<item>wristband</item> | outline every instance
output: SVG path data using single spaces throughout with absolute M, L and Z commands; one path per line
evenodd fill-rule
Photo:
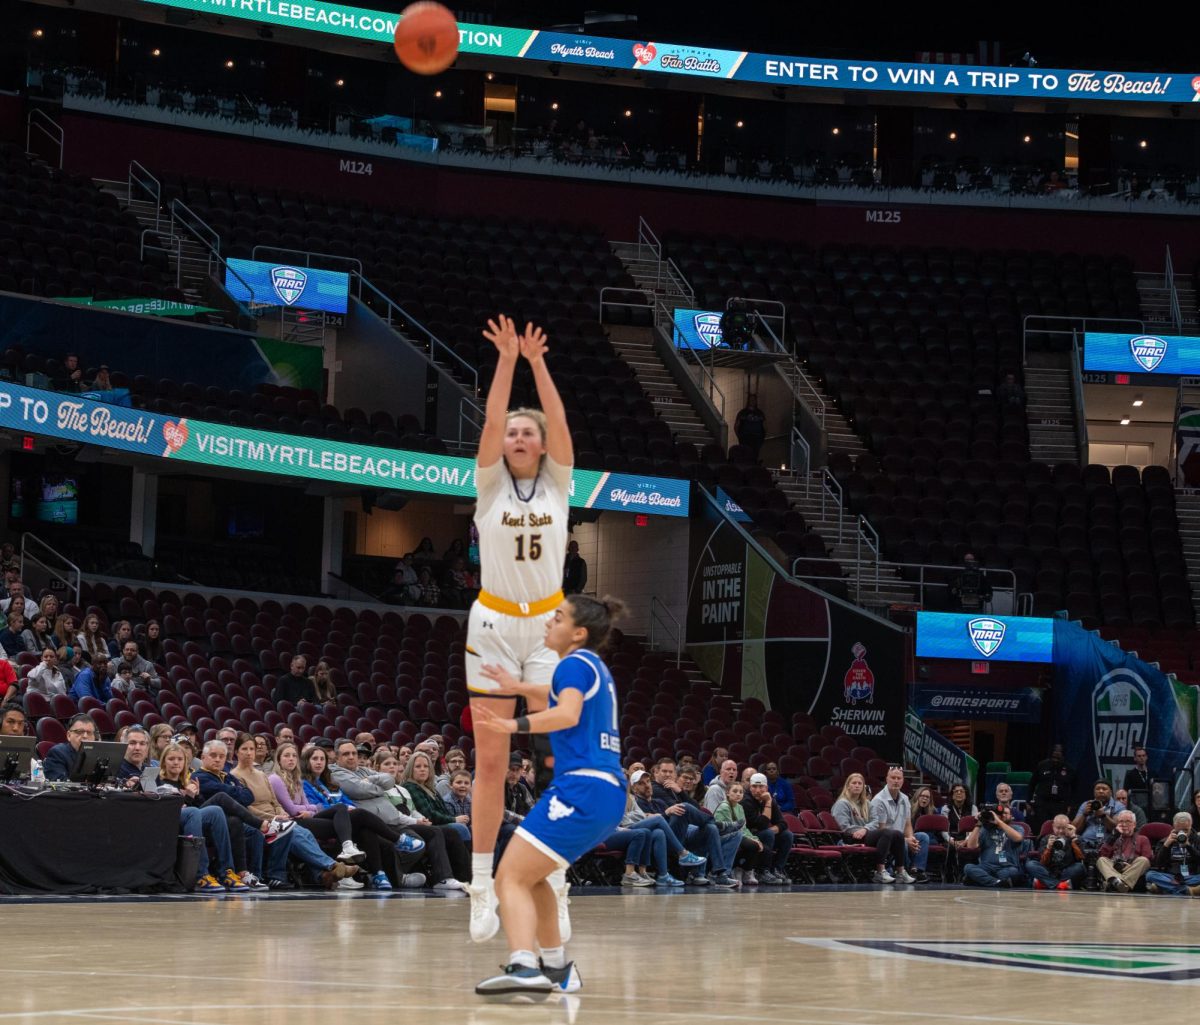
M 516 728 L 516 733 L 531 733 L 529 718 L 526 716 L 520 716 L 515 718 Z

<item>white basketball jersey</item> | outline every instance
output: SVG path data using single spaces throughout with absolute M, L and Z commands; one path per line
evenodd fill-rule
M 561 590 L 568 535 L 568 514 L 571 468 L 562 466 L 546 455 L 536 480 L 514 481 L 503 458 L 488 468 L 476 467 L 477 504 L 474 519 L 479 535 L 482 589 L 510 602 L 534 602 L 548 597 Z

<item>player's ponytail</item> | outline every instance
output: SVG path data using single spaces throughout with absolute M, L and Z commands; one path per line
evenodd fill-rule
M 572 619 L 576 627 L 583 627 L 587 632 L 586 647 L 598 652 L 608 639 L 614 622 L 624 614 L 625 604 L 618 599 L 608 596 L 598 599 L 585 595 L 577 594 L 565 599 L 572 607 Z

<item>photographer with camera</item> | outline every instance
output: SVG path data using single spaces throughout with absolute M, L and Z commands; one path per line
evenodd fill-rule
M 968 552 L 964 556 L 963 569 L 950 584 L 949 592 L 960 612 L 981 612 L 992 599 L 992 587 L 973 554 Z
M 1109 893 L 1130 893 L 1150 868 L 1153 853 L 1147 838 L 1135 832 L 1135 815 L 1127 810 L 1123 810 L 1116 815 L 1116 831 L 1101 847 L 1096 867 L 1105 882 L 1105 888 Z
M 1025 872 L 1033 881 L 1033 889 L 1069 891 L 1073 883 L 1083 878 L 1085 872 L 1084 855 L 1075 839 L 1075 829 L 1067 815 L 1059 814 L 1053 818 L 1052 832 L 1044 835 L 1038 857 L 1028 859 L 1024 865 Z
M 991 887 L 1005 886 L 1010 888 L 1021 883 L 1023 878 L 1020 862 L 1020 849 L 1025 839 L 1023 832 L 1011 825 L 1012 809 L 1004 805 L 998 808 L 985 806 L 981 811 L 976 826 L 968 836 L 965 846 L 969 849 L 979 849 L 979 862 L 966 864 L 963 869 L 963 883 Z
M 1093 799 L 1081 803 L 1073 823 L 1080 844 L 1084 849 L 1101 845 L 1106 836 L 1116 830 L 1116 816 L 1126 808 L 1113 798 L 1111 784 L 1106 780 L 1096 780 L 1093 789 Z
M 1193 820 L 1188 812 L 1179 812 L 1173 818 L 1172 831 L 1164 840 L 1155 857 L 1155 868 L 1146 873 L 1147 890 L 1153 893 L 1200 897 L 1200 833 L 1193 829 Z

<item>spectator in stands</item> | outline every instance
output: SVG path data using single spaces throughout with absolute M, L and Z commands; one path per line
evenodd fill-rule
M 19 654 L 25 652 L 32 652 L 32 640 L 27 631 L 24 617 L 22 613 L 15 611 L 9 614 L 7 618 L 8 627 L 0 633 L 0 646 L 9 658 L 14 658 Z
M 162 629 L 160 623 L 154 619 L 150 619 L 145 624 L 142 631 L 137 638 L 140 650 L 146 660 L 153 663 L 162 661 L 164 657 L 164 640 L 162 636 Z
M 903 769 L 894 765 L 887 772 L 886 785 L 871 801 L 872 820 L 883 827 L 899 830 L 904 837 L 906 855 L 904 864 L 897 863 L 894 875 L 900 883 L 928 882 L 925 871 L 928 857 L 929 837 L 924 833 L 914 834 L 911 816 L 911 805 L 908 797 L 902 790 L 904 780 Z M 915 876 L 908 871 L 909 866 L 915 870 Z
M 138 723 L 129 727 L 126 737 L 126 749 L 124 757 L 116 773 L 116 780 L 130 789 L 141 789 L 143 776 L 150 767 L 150 738 L 149 731 Z
M 568 596 L 581 593 L 586 585 L 588 571 L 586 562 L 579 554 L 579 547 L 578 542 L 572 539 L 568 544 L 564 565 L 563 582 L 563 593 Z
M 18 699 L 20 692 L 20 684 L 14 667 L 0 647 L 0 706 Z
M 1155 868 L 1147 872 L 1147 889 L 1152 893 L 1159 893 L 1200 897 L 1200 833 L 1193 829 L 1193 818 L 1188 812 L 1179 812 L 1173 817 L 1172 830 L 1165 838 L 1155 857 Z
M 113 692 L 122 696 L 128 698 L 137 685 L 133 675 L 133 666 L 122 659 L 115 664 L 113 668 L 114 674 L 111 684 Z
M 1107 835 L 1116 829 L 1116 816 L 1125 808 L 1113 799 L 1110 783 L 1103 778 L 1095 782 L 1093 789 L 1093 799 L 1082 802 L 1073 821 L 1077 836 L 1083 849 L 1099 846 Z
M 477 578 L 468 566 L 465 557 L 457 556 L 450 565 L 445 578 L 443 592 L 444 598 L 448 605 L 458 608 L 469 608 L 477 596 L 479 589 Z
M 413 748 L 409 745 L 405 744 L 401 744 L 396 748 L 395 755 L 398 765 L 398 771 L 402 773 L 406 767 L 409 760 L 413 752 Z
M 384 593 L 383 599 L 409 605 L 415 604 L 420 600 L 421 588 L 413 553 L 408 553 L 397 563 L 391 586 Z
M 455 831 L 465 845 L 470 842 L 469 819 L 465 816 L 455 816 L 436 792 L 434 760 L 423 751 L 417 751 L 408 762 L 402 777 L 402 782 L 419 814 L 426 818 L 435 826 L 456 826 Z
M 149 731 L 150 743 L 149 763 L 157 767 L 161 764 L 161 753 L 173 742 L 174 730 L 169 724 L 159 723 L 152 726 Z
M 280 677 L 272 694 L 272 700 L 277 705 L 287 701 L 295 705 L 315 701 L 316 694 L 312 679 L 307 676 L 307 658 L 303 655 L 297 654 L 290 659 L 289 674 Z
M 758 886 L 759 882 L 756 876 L 756 872 L 764 847 L 763 841 L 748 829 L 743 805 L 744 791 L 740 783 L 734 782 L 729 788 L 726 795 L 726 801 L 719 806 L 714 816 L 717 823 L 722 824 L 729 823 L 739 827 L 736 834 L 739 838 L 732 875 L 737 885 Z
M 1001 407 L 1020 411 L 1024 409 L 1026 398 L 1022 387 L 1017 381 L 1014 373 L 1008 372 L 1002 381 L 996 388 L 996 399 Z
M 97 654 L 104 653 L 106 666 L 110 653 L 105 635 L 101 631 L 99 617 L 94 613 L 89 613 L 84 617 L 82 630 L 76 635 L 76 644 L 80 649 L 85 651 L 94 658 Z
M 232 727 L 226 726 L 218 730 L 216 739 L 225 745 L 227 753 L 226 762 L 223 771 L 230 772 L 233 766 L 233 760 L 232 753 L 235 748 L 236 740 L 238 731 Z
M 716 809 L 726 799 L 729 786 L 738 780 L 738 769 L 736 761 L 727 758 L 721 763 L 719 774 L 715 777 L 705 793 L 703 804 L 704 808 L 714 814 Z
M 931 787 L 923 786 L 917 789 L 911 798 L 911 818 L 915 831 L 915 823 L 924 815 L 937 814 L 933 804 L 933 797 Z
M 764 843 L 761 858 L 762 870 L 759 882 L 770 885 L 791 883 L 786 867 L 795 837 L 788 828 L 782 813 L 770 794 L 767 777 L 759 772 L 751 776 L 749 790 L 743 797 L 742 805 L 746 814 L 746 826 Z
M 677 777 L 682 788 L 682 793 L 686 794 L 690 802 L 702 807 L 707 788 L 700 782 L 700 768 L 694 764 L 681 762 L 677 767 Z
M 419 570 L 418 577 L 420 592 L 418 604 L 425 607 L 439 607 L 441 600 L 441 591 L 433 575 L 432 568 L 425 566 Z
M 1145 811 L 1139 806 L 1130 804 L 1128 791 L 1124 789 L 1118 789 L 1114 795 L 1114 799 L 1135 814 L 1135 828 L 1139 831 L 1148 821 Z
M 445 801 L 449 800 L 451 781 L 453 773 L 459 770 L 466 770 L 466 755 L 460 748 L 451 748 L 446 754 L 444 761 L 445 771 L 438 774 L 435 781 L 435 789 L 438 795 Z
M 470 772 L 464 769 L 458 769 L 451 773 L 449 782 L 448 797 L 444 798 L 448 807 L 456 817 L 465 816 L 469 825 L 471 814 L 471 789 L 472 777 Z M 395 761 L 395 756 L 389 753 L 387 757 Z
M 961 783 L 953 785 L 950 789 L 947 803 L 939 812 L 948 819 L 950 826 L 950 833 L 956 842 L 964 840 L 967 833 L 960 826 L 961 819 L 968 817 L 978 818 L 978 810 L 969 797 L 967 787 Z
M 728 759 L 728 748 L 718 746 L 713 749 L 710 759 L 702 769 L 701 778 L 704 785 L 708 787 L 719 774 L 723 763 Z
M 677 775 L 676 764 L 672 759 L 663 757 L 654 766 L 652 796 L 667 809 L 682 807 L 682 821 L 687 823 L 687 828 L 681 835 L 681 839 L 698 843 L 709 835 L 708 828 L 713 822 L 710 814 L 696 803 Z M 736 829 L 730 828 L 724 832 L 718 827 L 720 838 L 720 857 L 715 861 L 710 861 L 709 867 L 714 879 L 722 884 L 733 881 L 732 870 L 739 845 Z M 673 827 L 678 829 L 677 820 L 669 820 Z
M 506 775 L 504 801 L 505 808 L 504 821 L 518 825 L 533 807 L 535 802 L 532 792 L 522 778 L 523 757 L 519 751 L 513 751 L 510 755 L 509 767 Z M 419 757 L 421 752 L 414 753 L 405 770 L 405 779 L 411 771 L 412 761 Z
M 739 779 L 742 784 L 744 789 L 749 787 L 751 777 L 758 773 L 754 766 L 750 765 L 746 765 L 742 769 Z
M 636 769 L 631 776 L 631 788 L 627 799 L 626 812 L 620 824 L 621 828 L 648 831 L 661 834 L 664 854 L 661 862 L 656 861 L 659 870 L 656 879 L 656 886 L 685 886 L 684 881 L 673 876 L 667 871 L 666 852 L 676 855 L 680 868 L 688 870 L 693 885 L 708 885 L 708 879 L 700 874 L 707 858 L 686 848 L 682 838 L 669 820 L 662 802 L 653 799 L 651 775 L 644 769 Z M 711 835 L 705 837 L 713 854 L 719 856 L 719 830 L 717 844 L 711 843 Z M 658 839 L 651 839 L 651 850 L 657 850 Z
M 417 547 L 411 554 L 419 572 L 420 566 L 431 566 L 435 564 L 439 561 L 431 538 L 426 536 L 422 538 Z
M 41 653 L 41 661 L 29 673 L 26 679 L 27 692 L 37 692 L 48 698 L 67 693 L 67 684 L 63 675 L 59 668 L 57 652 L 52 648 L 46 648 Z
M 25 712 L 17 705 L 5 705 L 0 712 L 0 736 L 25 736 L 27 727 Z
M 1015 821 L 1024 821 L 1024 815 L 1020 810 L 1013 806 L 1013 791 L 1011 785 L 1006 782 L 1001 782 L 996 785 L 995 798 L 997 805 L 1008 807 L 1012 809 L 1012 819 Z
M 964 864 L 963 881 L 967 884 L 994 887 L 1000 886 L 1012 888 L 1023 880 L 1020 864 L 1020 849 L 1025 834 L 1011 825 L 1011 808 L 1006 806 L 993 810 L 985 808 L 968 839 L 967 848 L 979 850 L 978 862 Z
M 1126 772 L 1122 788 L 1128 792 L 1129 803 L 1126 807 L 1138 806 L 1145 812 L 1149 807 L 1149 803 L 1151 784 L 1151 777 L 1148 770 L 1148 753 L 1145 747 L 1139 745 L 1133 749 L 1133 766 Z
M 1024 867 L 1026 875 L 1032 879 L 1034 890 L 1045 890 L 1054 889 L 1066 891 L 1072 889 L 1072 884 L 1082 879 L 1085 873 L 1084 855 L 1076 840 L 1074 827 L 1066 814 L 1059 814 L 1053 819 L 1052 832 L 1043 836 L 1038 856 L 1028 858 Z
M 112 386 L 109 366 L 101 364 L 98 368 L 90 390 L 95 391 L 112 391 Z
M 1031 820 L 1037 825 L 1058 814 L 1067 814 L 1070 810 L 1070 799 L 1075 787 L 1075 771 L 1066 763 L 1062 744 L 1054 744 L 1049 757 L 1038 764 L 1032 778 L 1034 813 Z
M 52 625 L 57 619 L 60 613 L 60 602 L 56 595 L 52 594 L 45 594 L 41 599 L 39 606 L 39 612 L 47 618 L 48 622 Z
M 871 881 L 875 883 L 894 883 L 896 878 L 886 868 L 889 859 L 898 867 L 903 865 L 905 854 L 904 834 L 895 829 L 878 826 L 875 821 L 864 777 L 859 773 L 851 773 L 846 779 L 839 796 L 832 807 L 831 812 L 842 831 L 843 841 L 876 847 L 877 855 L 875 871 Z
M 113 635 L 107 641 L 110 657 L 115 660 L 122 657 L 124 646 L 127 642 L 134 639 L 132 626 L 128 620 L 119 620 L 113 626 Z
M 74 617 L 68 614 L 62 613 L 54 620 L 52 632 L 55 637 L 59 639 L 60 646 L 73 646 L 75 642 L 76 630 Z
M 66 353 L 63 363 L 64 369 L 64 375 L 62 380 L 57 386 L 59 390 L 70 392 L 81 392 L 87 390 L 85 386 L 83 369 L 79 364 L 79 356 L 74 353 Z
M 86 667 L 85 655 L 82 651 L 68 645 L 59 648 L 56 653 L 59 661 L 59 667 L 69 688 L 71 688 L 77 675 Z
M 750 450 L 756 461 L 766 436 L 765 431 L 765 413 L 759 409 L 756 394 L 748 394 L 745 406 L 736 415 L 734 428 L 739 444 Z
M 0 603 L 0 610 L 7 615 L 13 611 L 12 604 L 19 598 L 23 605 L 26 601 L 26 592 L 23 584 L 19 577 L 14 575 L 6 583 L 6 597 Z
M 67 741 L 56 745 L 47 753 L 43 763 L 43 769 L 46 780 L 50 782 L 69 781 L 78 769 L 82 756 L 80 752 L 82 743 L 98 740 L 98 731 L 94 721 L 90 716 L 81 713 L 72 717 L 67 725 Z
M 156 695 L 161 686 L 161 682 L 154 665 L 140 655 L 138 643 L 131 638 L 123 643 L 121 650 L 121 657 L 123 662 L 132 667 L 135 686 L 150 692 L 152 696 Z
M 963 558 L 963 567 L 950 584 L 948 590 L 957 610 L 963 612 L 974 612 L 983 611 L 986 605 L 992 599 L 992 587 L 985 574 L 980 567 L 973 553 L 967 552 Z
M 780 776 L 779 768 L 776 762 L 772 761 L 765 764 L 761 770 L 768 780 L 768 786 L 772 797 L 782 812 L 791 813 L 795 811 L 795 802 L 794 793 L 790 782 Z
M 271 738 L 267 735 L 260 733 L 252 736 L 255 750 L 254 766 L 265 774 L 269 774 L 272 763 L 272 755 Z
M 33 618 L 26 631 L 28 639 L 28 650 L 35 652 L 43 652 L 47 650 L 53 650 L 57 655 L 57 651 L 60 646 L 58 639 L 52 631 L 50 618 L 43 613 L 38 612 Z
M 314 668 L 311 680 L 314 697 L 313 701 L 318 704 L 328 705 L 336 703 L 336 690 L 330 676 L 330 667 L 324 660 L 318 662 Z
M 329 889 L 361 889 L 363 884 L 352 878 L 358 872 L 355 866 L 336 861 L 323 853 L 312 833 L 303 829 L 294 829 L 270 847 L 268 862 L 268 884 L 271 889 L 288 889 L 289 885 L 286 880 L 286 859 L 290 855 L 319 872 L 322 884 Z M 274 819 L 287 818 L 275 797 L 267 778 L 255 765 L 255 741 L 249 734 L 240 733 L 237 739 L 235 751 L 237 761 L 232 775 L 254 797 L 248 808 L 261 818 Z
M 1121 810 L 1115 816 L 1115 831 L 1101 847 L 1096 867 L 1108 892 L 1121 893 L 1130 893 L 1150 868 L 1153 855 L 1148 839 L 1143 835 L 1135 833 L 1135 816 L 1129 810 Z
M 306 802 L 300 770 L 299 751 L 291 740 L 282 742 L 276 751 L 274 769 L 267 778 L 278 803 L 289 816 L 311 832 L 320 840 L 336 840 L 341 847 L 336 860 L 359 865 L 366 860 L 366 853 L 357 846 L 351 836 L 350 810 L 345 804 L 337 803 L 327 807 Z
M 376 741 L 373 735 L 365 730 L 355 735 L 354 741 L 358 749 L 360 755 L 365 755 L 369 758 L 374 752 L 376 745 Z

